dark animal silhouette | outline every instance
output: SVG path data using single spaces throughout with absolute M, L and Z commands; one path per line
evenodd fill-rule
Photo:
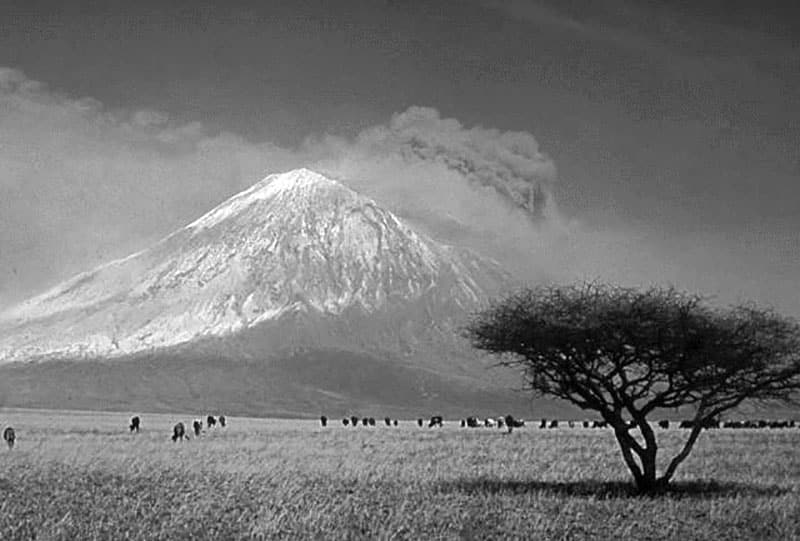
M 369 424 L 369 419 L 365 417 L 366 418 L 362 418 L 361 423 L 362 421 L 362 426 L 368 426 Z
M 350 423 L 350 419 L 348 418 L 344 418 L 342 419 L 342 423 L 344 426 L 348 426 Z
M 592 426 L 594 428 L 606 428 L 608 425 L 607 421 L 602 420 L 604 421 L 594 420 Z
M 504 419 L 505 424 L 507 428 L 508 433 L 512 432 L 513 428 L 519 428 L 525 426 L 525 421 L 521 419 L 516 419 L 509 413 Z
M 322 427 L 326 427 L 327 426 L 328 418 L 324 415 L 323 414 L 320 418 L 320 422 Z
M 387 417 L 384 419 L 386 426 L 391 426 L 391 419 L 388 417 Z
M 370 417 L 369 419 L 368 417 L 368 422 L 369 426 L 375 426 L 376 424 L 376 422 L 374 418 Z
M 549 428 L 558 428 L 559 423 L 558 420 L 551 420 L 549 424 Z
M 6 443 L 9 449 L 13 449 L 15 443 L 16 437 L 15 430 L 9 426 L 3 432 L 3 439 Z
M 358 425 L 358 418 L 355 416 L 351 416 L 350 421 L 351 419 L 351 424 L 354 428 L 355 427 Z
M 217 421 L 214 416 L 210 415 L 206 418 L 207 424 L 208 427 L 212 427 L 216 425 Z
M 181 421 L 174 426 L 173 430 L 172 441 L 176 442 L 185 438 L 188 439 L 188 436 L 186 436 L 185 426 Z
M 192 424 L 195 436 L 198 437 L 200 436 L 202 429 L 202 422 L 199 420 L 194 420 Z
M 582 423 L 583 428 L 589 428 L 590 426 L 590 422 L 588 420 L 584 420 Z
M 471 428 L 475 428 L 479 426 L 480 422 L 478 418 L 473 416 L 471 416 L 466 418 L 466 426 Z
M 539 427 L 541 429 L 547 428 L 547 420 L 545 419 L 541 419 L 541 421 Z
M 133 416 L 130 421 L 130 427 L 129 425 L 130 432 L 134 432 L 138 433 L 140 429 L 140 417 L 138 416 Z
M 658 422 L 658 426 L 663 429 L 668 429 L 669 427 L 669 420 L 661 420 Z
M 460 421 L 460 425 L 462 428 L 466 427 L 466 421 L 465 419 L 461 419 Z
M 398 425 L 398 421 L 399 420 L 395 419 L 393 421 L 393 426 L 397 427 Z
M 226 426 L 226 418 L 224 415 L 220 415 L 218 419 L 218 421 L 222 428 Z
M 438 416 L 432 416 L 429 421 L 428 426 L 429 428 L 434 427 L 439 427 L 443 426 L 443 418 L 444 417 L 436 415 Z
M 418 418 L 417 423 L 419 427 L 422 427 L 424 422 L 422 418 Z

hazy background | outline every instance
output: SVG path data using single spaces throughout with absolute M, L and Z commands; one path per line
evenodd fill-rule
M 800 317 L 800 11 L 790 2 L 697 1 L 693 2 L 432 2 L 169 2 L 72 2 L 0 1 L 0 124 L 0 309 L 80 271 L 144 247 L 271 172 L 305 165 L 342 178 L 443 240 L 465 244 L 499 258 L 526 279 L 608 278 L 634 284 L 667 281 L 728 300 L 749 297 Z

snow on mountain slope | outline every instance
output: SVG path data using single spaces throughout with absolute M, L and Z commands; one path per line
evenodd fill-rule
M 305 168 L 269 176 L 148 249 L 84 273 L 0 315 L 0 362 L 26 359 L 114 357 L 178 345 L 210 337 L 228 336 L 306 314 L 311 322 L 349 318 L 352 313 L 392 315 L 392 326 L 406 313 L 431 320 L 418 324 L 449 327 L 449 319 L 460 320 L 504 284 L 506 277 L 495 264 L 466 251 L 443 245 L 417 232 L 377 204 L 333 180 Z M 340 322 L 338 329 L 349 328 Z

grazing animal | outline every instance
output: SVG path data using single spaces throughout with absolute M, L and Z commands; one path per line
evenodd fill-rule
M 212 427 L 216 425 L 217 421 L 214 416 L 210 415 L 208 416 L 207 417 L 207 425 L 208 427 Z
M 466 418 L 466 423 L 467 427 L 474 428 L 478 427 L 480 424 L 480 420 L 476 417 L 471 417 L 473 416 Z
M 195 419 L 192 424 L 195 436 L 198 437 L 200 436 L 202 429 L 202 421 L 198 419 Z
M 362 418 L 361 423 L 362 421 L 362 426 L 368 426 L 369 422 L 369 419 L 365 417 L 366 418 Z
M 399 420 L 395 419 L 393 421 L 393 426 L 397 427 L 398 425 L 398 421 Z
M 507 414 L 505 418 L 505 424 L 507 428 L 508 434 L 512 433 L 514 426 L 514 422 L 515 420 L 511 414 Z
M 658 426 L 663 429 L 668 429 L 669 427 L 669 421 L 667 420 L 661 420 L 658 422 Z
M 559 423 L 558 420 L 551 420 L 549 424 L 549 428 L 558 428 Z
M 323 414 L 320 418 L 320 422 L 322 427 L 326 427 L 327 426 L 328 418 L 324 415 Z
M 351 416 L 350 421 L 351 419 L 351 424 L 354 428 L 355 427 L 358 425 L 358 418 L 355 416 Z
M 507 429 L 510 434 L 514 428 L 519 428 L 525 426 L 525 421 L 521 419 L 516 419 L 509 413 L 504 419 Z
M 590 426 L 590 422 L 588 420 L 584 420 L 582 423 L 583 428 L 589 428 Z
M 134 432 L 138 433 L 140 429 L 140 417 L 138 416 L 133 416 L 130 421 L 130 427 L 129 425 L 130 432 Z
M 226 426 L 226 418 L 224 415 L 220 415 L 218 419 L 218 421 L 222 428 Z
M 487 427 L 494 427 L 496 423 L 495 422 L 494 420 L 490 418 L 486 418 L 484 421 L 484 426 Z
M 188 436 L 186 436 L 185 426 L 182 422 L 178 422 L 175 426 L 174 424 L 172 439 L 173 442 L 176 442 L 185 438 L 188 439 Z
M 422 418 L 418 418 L 417 423 L 419 427 L 422 427 L 424 422 Z
M 391 426 L 391 419 L 389 417 L 385 417 L 384 421 L 386 426 Z
M 543 418 L 541 420 L 539 428 L 542 429 L 547 428 L 547 420 Z
M 592 426 L 594 428 L 606 428 L 608 425 L 607 421 L 604 421 L 597 420 L 593 421 Z
M 368 417 L 368 422 L 369 426 L 375 426 L 376 424 L 376 422 L 374 418 L 370 417 L 369 419 Z
M 9 426 L 3 432 L 3 439 L 6 443 L 9 449 L 9 450 L 13 449 L 15 443 L 16 437 L 15 430 Z
M 429 421 L 428 426 L 429 428 L 434 427 L 442 427 L 443 425 L 443 418 L 444 417 L 436 415 L 438 416 L 432 416 Z
M 342 423 L 344 426 L 348 426 L 350 423 L 350 419 L 346 417 L 342 419 Z

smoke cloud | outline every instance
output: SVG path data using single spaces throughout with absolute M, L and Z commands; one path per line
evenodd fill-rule
M 530 133 L 464 126 L 431 108 L 413 107 L 392 116 L 386 124 L 370 127 L 352 137 L 314 135 L 293 149 L 266 141 L 254 142 L 231 132 L 212 133 L 200 122 L 178 123 L 167 112 L 111 110 L 95 99 L 66 96 L 14 69 L 0 68 L 0 309 L 74 274 L 144 247 L 193 220 L 223 200 L 270 174 L 305 165 L 330 175 L 373 198 L 441 241 L 460 244 L 495 258 L 524 279 L 568 279 L 572 277 L 659 277 L 667 267 L 652 264 L 653 258 L 626 233 L 584 231 L 579 222 L 562 217 L 551 194 L 557 170 Z

